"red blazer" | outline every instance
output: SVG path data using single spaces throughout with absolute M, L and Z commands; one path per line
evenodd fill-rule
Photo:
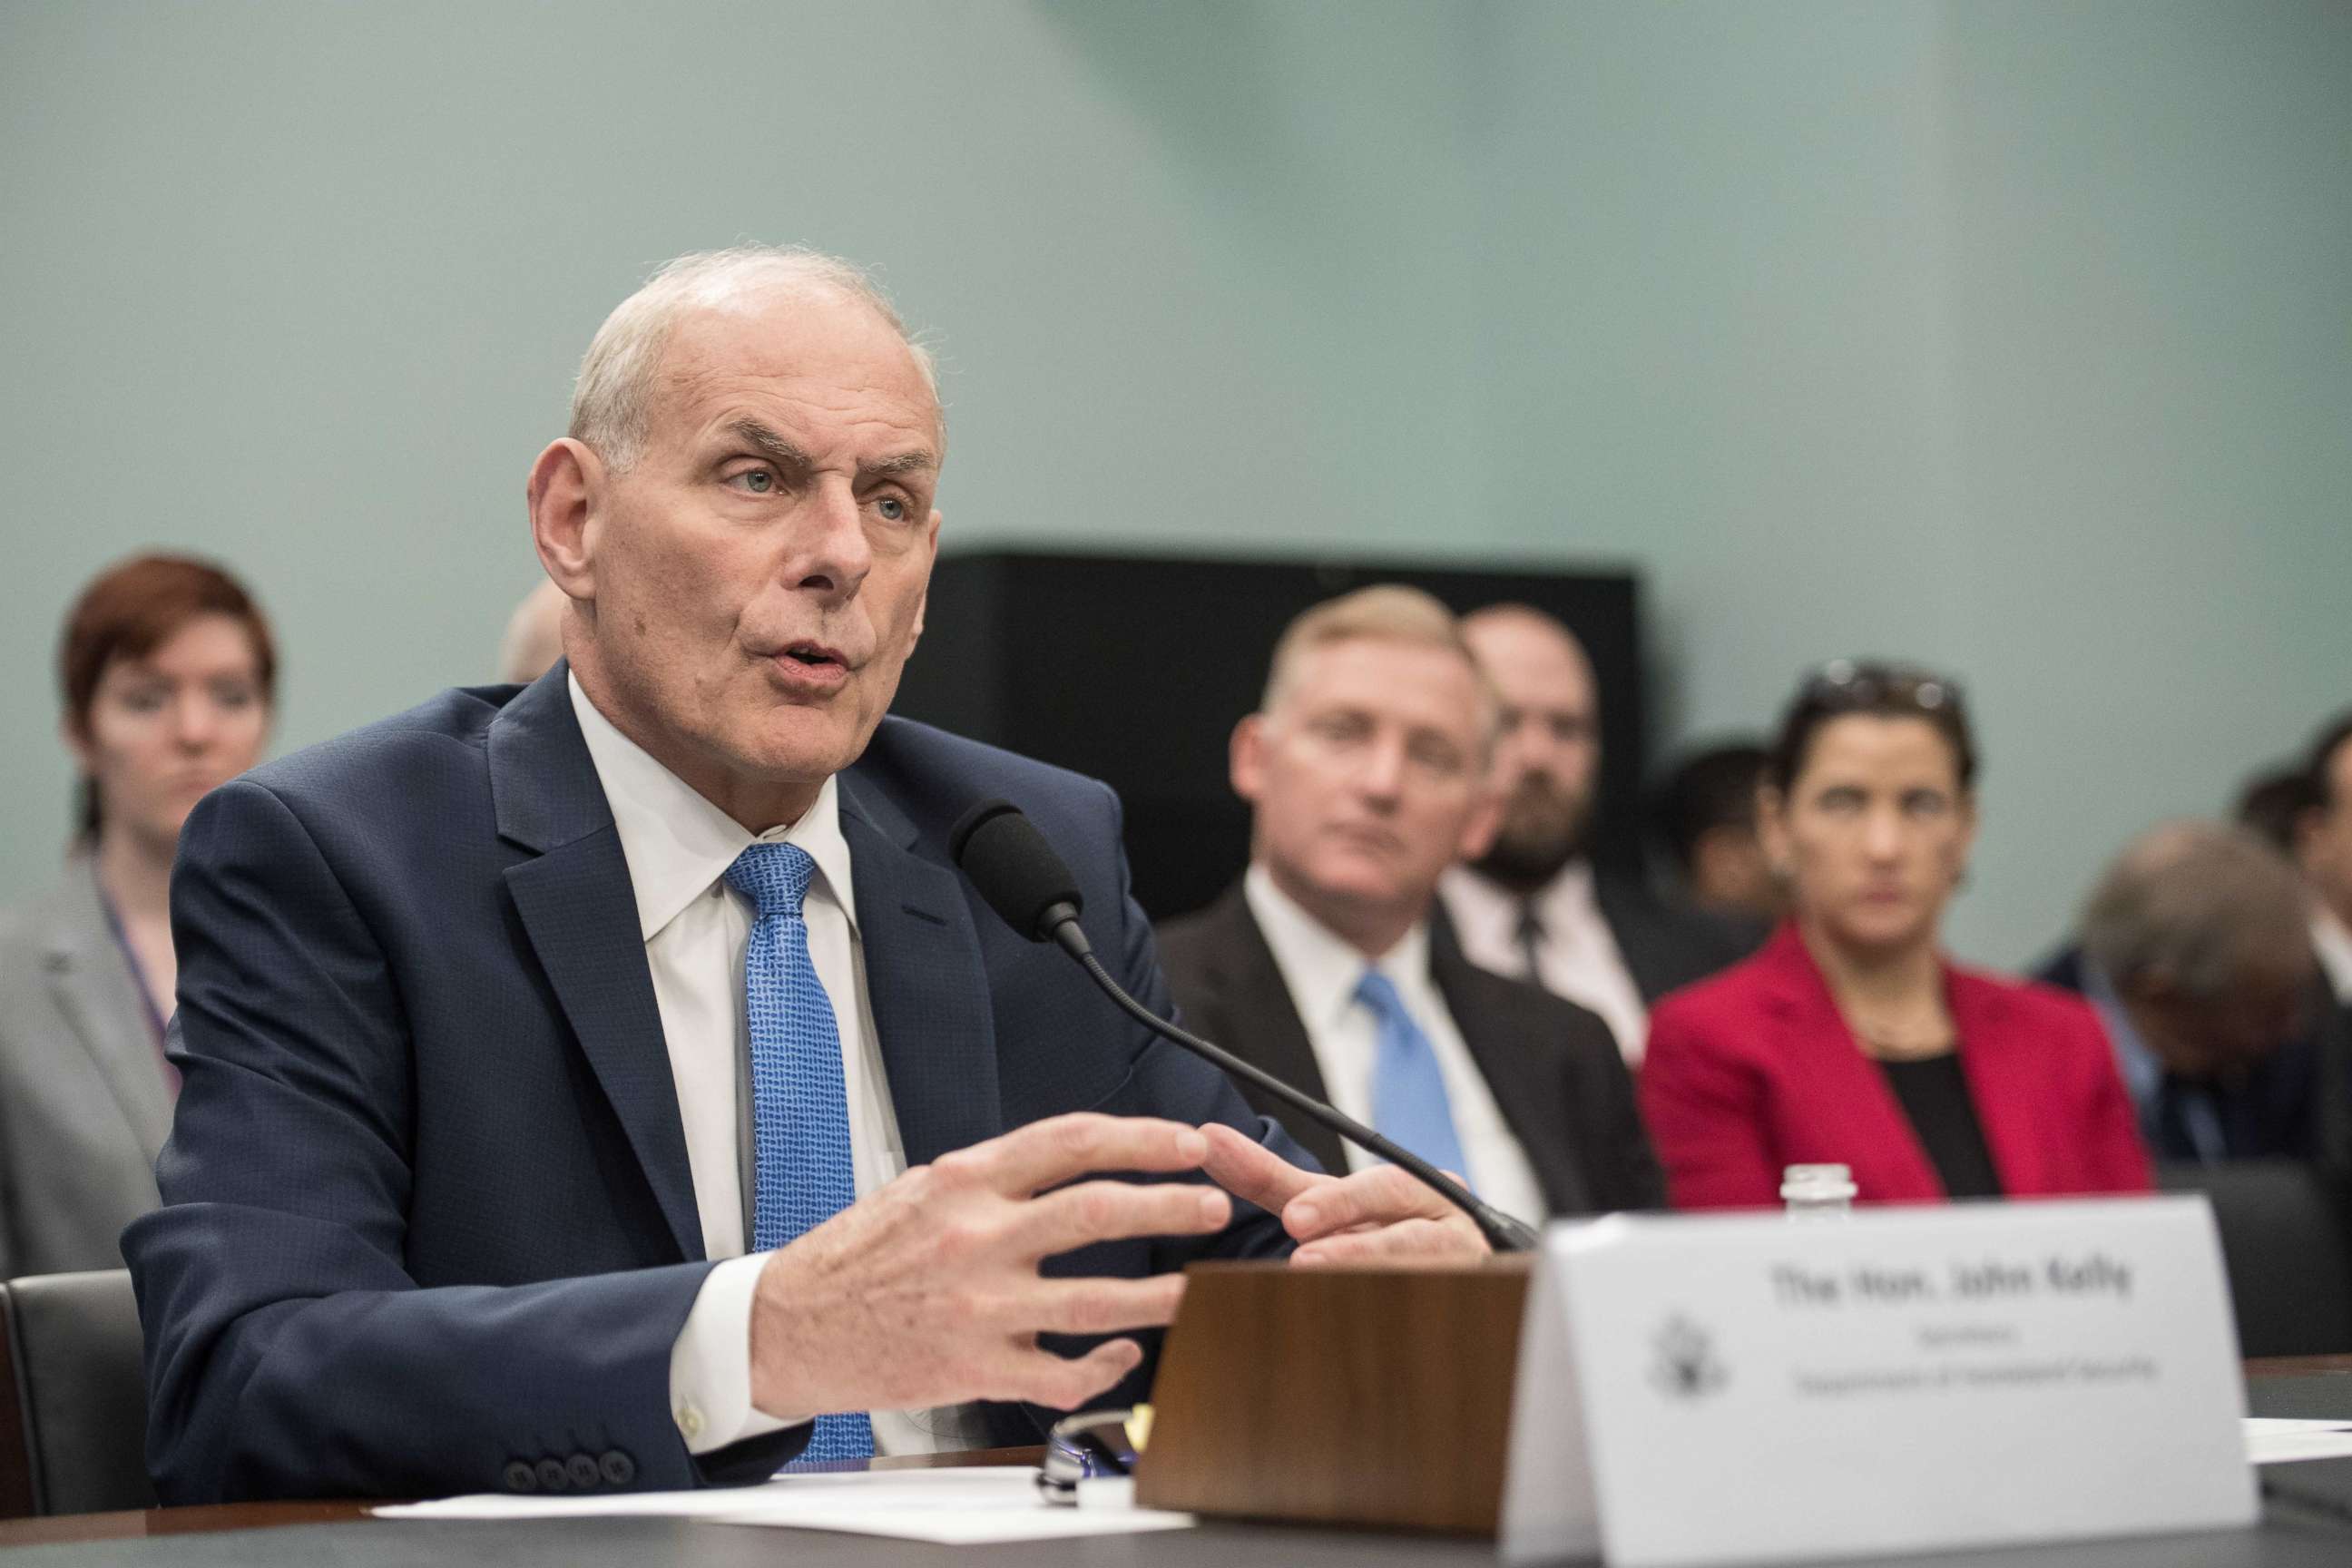
M 1875 1063 L 1859 1050 L 1794 924 L 1786 924 L 1748 961 L 1662 1000 L 1653 1014 L 1639 1083 L 1641 1104 L 1676 1209 L 1777 1205 L 1783 1166 L 1801 1163 L 1847 1163 L 1864 1203 L 1942 1203 L 1948 1195 L 1897 1099 Z M 2052 988 L 1947 966 L 1943 972 L 1963 1070 L 2000 1186 L 2009 1196 L 2145 1192 L 2151 1186 L 2148 1161 L 2107 1039 L 2088 1004 Z

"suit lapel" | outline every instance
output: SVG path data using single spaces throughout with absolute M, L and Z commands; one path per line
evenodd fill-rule
M 609 808 L 570 704 L 567 664 L 562 664 L 508 704 L 490 726 L 487 751 L 500 835 L 538 855 L 509 868 L 504 878 L 526 932 L 580 1046 L 643 1169 L 683 1258 L 698 1261 L 706 1255 L 673 1074 L 646 959 L 630 877 Z
M 1564 1077 L 1536 1070 L 1540 1055 L 1519 1043 L 1511 1019 L 1478 1003 L 1481 974 L 1473 971 L 1448 927 L 1433 918 L 1430 955 L 1432 977 L 1470 1054 L 1523 1152 L 1538 1174 L 1551 1213 L 1563 1215 L 1591 1213 L 1596 1207 L 1568 1142 L 1580 1123 L 1568 1100 Z
M 850 850 L 866 986 L 907 1163 L 912 1167 L 1003 1131 L 990 991 L 978 936 L 958 873 L 911 852 L 916 829 L 876 790 L 841 774 L 841 826 Z
M 93 871 L 87 863 L 78 862 L 69 872 L 55 907 L 56 921 L 42 956 L 53 1001 L 99 1068 L 136 1141 L 151 1163 L 160 1152 L 172 1121 L 171 1093 L 137 979 L 117 946 L 97 893 Z
M 1221 931 L 1215 946 L 1223 958 L 1213 978 L 1220 988 L 1234 1039 L 1217 1042 L 1245 1055 L 1265 1070 L 1321 1101 L 1329 1098 L 1315 1053 L 1286 980 L 1237 883 L 1213 907 L 1210 917 Z M 1344 1175 L 1349 1168 L 1345 1147 L 1338 1135 L 1283 1106 L 1258 1102 L 1255 1091 L 1244 1085 L 1244 1091 L 1263 1112 L 1276 1116 L 1329 1173 Z

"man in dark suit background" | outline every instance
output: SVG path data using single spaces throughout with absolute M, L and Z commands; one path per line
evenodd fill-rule
M 467 689 L 260 769 L 205 798 L 184 829 L 173 889 L 181 986 L 171 1046 L 185 1082 L 158 1175 L 165 1206 L 124 1233 L 148 1343 L 150 1464 L 163 1499 L 591 1490 L 755 1479 L 788 1458 L 1036 1440 L 1050 1410 L 1140 1394 L 1190 1258 L 1269 1255 L 1342 1261 L 1391 1250 L 1484 1251 L 1469 1224 L 1393 1171 L 1339 1180 L 1301 1169 L 1223 1077 L 1127 1023 L 1058 953 L 1028 943 L 990 915 L 948 861 L 946 828 L 973 798 L 1003 795 L 1026 809 L 1073 863 L 1094 948 L 1148 1005 L 1165 1003 L 1147 924 L 1128 899 L 1116 800 L 1103 785 L 884 715 L 919 628 L 940 518 L 933 504 L 945 436 L 929 362 L 860 273 L 814 253 L 746 248 L 680 259 L 613 313 L 582 365 L 570 434 L 540 454 L 527 489 L 535 546 L 567 605 L 563 662 L 530 686 Z
M 1485 968 L 1533 982 L 1594 1010 L 1607 1022 L 1628 1062 L 1639 1063 L 1646 1039 L 1647 1009 L 1663 995 L 1736 963 L 1754 945 L 1753 935 L 1658 898 L 1637 878 L 1597 872 L 1585 842 L 1594 816 L 1600 762 L 1598 691 L 1589 658 L 1570 630 L 1554 617 L 1526 605 L 1496 605 L 1465 616 L 1462 634 L 1502 697 L 1503 717 L 1495 784 L 1504 802 L 1502 820 L 1486 851 L 1447 875 L 1440 891 L 1467 954 Z
M 2036 977 L 2085 996 L 2099 1013 L 2150 1152 L 2161 1162 L 2182 1163 L 2319 1156 L 2332 1115 L 2326 1100 L 2331 1003 L 2305 931 L 2304 894 L 2292 864 L 2247 827 L 2185 819 L 2160 825 L 2133 838 L 2103 873 L 2085 902 L 2077 942 L 2049 960 Z
M 1230 745 L 1234 787 L 1254 805 L 1252 862 L 1242 882 L 1205 910 L 1162 927 L 1162 956 L 1171 986 L 1193 1029 L 1336 1105 L 1433 1163 L 1463 1173 L 1486 1201 L 1527 1218 L 1664 1205 L 1662 1177 L 1634 1111 L 1632 1082 L 1605 1026 L 1586 1009 L 1471 965 L 1435 911 L 1436 879 L 1459 853 L 1477 853 L 1493 829 L 1496 805 L 1486 785 L 1497 708 L 1444 605 L 1415 589 L 1377 585 L 1312 608 L 1293 623 L 1276 647 L 1261 710 L 1240 721 Z M 1290 1131 L 1332 1170 L 1367 1160 L 1315 1124 L 1291 1115 Z

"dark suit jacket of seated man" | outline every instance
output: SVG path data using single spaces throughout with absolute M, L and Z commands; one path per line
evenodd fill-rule
M 175 1131 L 159 1168 L 166 1207 L 126 1234 L 152 1342 L 151 1464 L 166 1501 L 275 1496 L 404 1496 L 509 1489 L 511 1466 L 582 1470 L 576 1490 L 764 1478 L 806 1440 L 803 1426 L 692 1463 L 668 1410 L 670 1350 L 709 1268 L 667 1057 L 621 847 L 558 668 L 531 687 L 473 689 L 259 769 L 202 802 L 184 832 L 174 894 L 184 974 L 172 1053 L 185 1075 Z M 1224 1077 L 1126 1021 L 1057 951 L 1024 942 L 985 909 L 946 858 L 945 829 L 972 797 L 1013 799 L 1063 850 L 1083 887 L 1088 939 L 1146 1005 L 1166 1006 L 1148 924 L 1126 896 L 1117 802 L 1104 785 L 913 723 L 887 719 L 840 786 L 873 1018 L 909 1166 L 1059 1111 L 1090 1110 L 1262 1128 Z M 1197 1256 L 1272 1256 L 1286 1245 L 1273 1221 L 1247 1207 L 1220 1237 L 1103 1244 L 1054 1261 L 1058 1273 L 1137 1276 L 1175 1269 Z M 1051 1412 L 983 1405 L 985 1434 L 996 1445 L 1035 1443 Z M 1141 1398 L 1148 1366 L 1106 1402 Z
M 1428 942 L 1430 976 L 1511 1132 L 1524 1152 L 1552 1218 L 1665 1207 L 1664 1180 L 1635 1108 L 1633 1086 L 1612 1036 L 1598 1015 L 1528 984 L 1493 973 L 1468 962 L 1441 909 L 1432 908 Z M 1317 1098 L 1328 1098 L 1313 1047 L 1271 946 L 1238 884 L 1206 910 L 1160 925 L 1161 962 L 1187 1026 Z M 1336 1135 L 1243 1085 L 1243 1094 L 1263 1113 L 1283 1119 L 1299 1142 L 1329 1171 L 1348 1169 L 1348 1153 Z
M 951 1407 L 963 1441 L 1034 1442 L 1051 1407 L 1137 1397 L 1192 1258 L 1287 1254 L 1303 1264 L 1398 1252 L 1482 1256 L 1468 1223 L 1392 1171 L 1324 1177 L 1220 1075 L 1128 1022 L 1064 956 L 1004 927 L 950 865 L 944 835 L 972 800 L 1001 795 L 1025 808 L 1072 862 L 1092 946 L 1148 1005 L 1166 1005 L 1147 924 L 1128 899 L 1117 802 L 1102 785 L 883 715 L 920 626 L 941 517 L 933 501 L 945 435 L 929 361 L 866 279 L 832 258 L 748 247 L 678 260 L 609 317 L 581 367 L 570 433 L 539 454 L 527 489 L 535 549 L 565 598 L 565 661 L 532 687 L 470 689 L 257 770 L 201 802 L 183 834 L 173 890 L 180 998 L 171 1045 L 185 1082 L 157 1175 L 165 1206 L 124 1233 L 147 1341 L 150 1467 L 164 1500 L 666 1488 L 761 1478 L 812 1443 L 836 1458 L 888 1447 L 883 1413 Z M 655 886 L 688 901 L 667 917 L 637 900 Z

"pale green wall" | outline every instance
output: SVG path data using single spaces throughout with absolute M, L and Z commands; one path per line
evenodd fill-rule
M 47 677 L 57 613 L 98 564 L 151 542 L 218 553 L 252 578 L 279 622 L 289 660 L 282 742 L 304 743 L 487 670 L 506 608 L 532 578 L 519 491 L 593 323 L 654 260 L 740 237 L 802 240 L 871 260 L 944 351 L 955 438 L 945 498 L 951 538 L 1204 550 L 1344 547 L 1545 562 L 1635 562 L 1648 574 L 1670 733 L 1757 722 L 1801 664 L 1852 648 L 1908 652 L 1955 665 L 1981 699 L 1991 758 L 1984 857 L 1955 934 L 1964 951 L 2011 963 L 2040 947 L 2112 841 L 2160 812 L 2200 809 L 2352 690 L 2341 613 L 2352 429 L 2352 19 L 2326 4 L 1391 5 L 1364 0 L 867 0 L 856 5 L 121 5 L 16 0 L 0 16 L 0 897 L 23 890 L 53 864 L 68 793 Z

